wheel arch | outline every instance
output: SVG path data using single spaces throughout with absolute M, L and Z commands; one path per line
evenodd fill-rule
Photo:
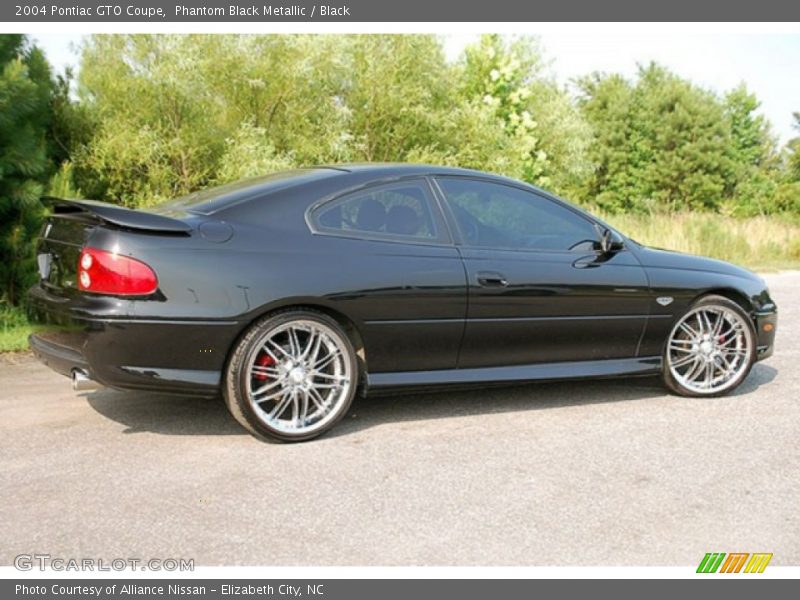
M 669 339 L 669 333 L 672 329 L 680 320 L 685 312 L 691 309 L 696 303 L 705 298 L 711 296 L 717 296 L 725 298 L 735 303 L 753 320 L 754 307 L 752 303 L 744 293 L 732 287 L 720 286 L 700 291 L 689 300 L 681 311 L 674 314 L 669 327 L 667 334 L 660 343 L 662 357 L 666 350 Z
M 731 287 L 716 287 L 702 292 L 693 298 L 691 305 L 705 297 L 714 295 L 726 298 L 734 302 L 742 308 L 746 313 L 752 317 L 754 307 L 750 299 L 741 291 Z
M 275 313 L 293 310 L 309 310 L 322 313 L 336 321 L 342 328 L 353 345 L 362 375 L 365 379 L 368 369 L 367 356 L 362 335 L 354 320 L 343 313 L 329 306 L 314 300 L 294 299 L 268 305 L 254 312 L 248 314 L 247 318 L 243 323 L 241 330 L 227 349 L 225 363 L 226 369 L 231 356 L 241 340 L 254 325 L 258 321 Z

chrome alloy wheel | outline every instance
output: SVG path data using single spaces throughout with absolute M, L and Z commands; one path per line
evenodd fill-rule
M 257 417 L 268 427 L 287 434 L 303 435 L 319 430 L 337 416 L 348 397 L 353 381 L 352 367 L 347 357 L 346 343 L 336 331 L 322 323 L 310 320 L 294 320 L 267 331 L 253 347 L 247 360 L 246 396 Z
M 701 395 L 717 394 L 737 385 L 749 368 L 754 350 L 753 335 L 743 316 L 725 306 L 710 304 L 705 304 L 690 311 L 680 319 L 671 332 L 666 353 L 668 367 L 672 376 L 681 386 L 694 393 Z

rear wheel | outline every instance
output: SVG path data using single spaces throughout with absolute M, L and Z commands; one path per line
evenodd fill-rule
M 725 297 L 712 295 L 701 298 L 677 321 L 668 338 L 664 352 L 663 380 L 667 387 L 680 395 L 702 397 L 719 396 L 734 390 L 746 378 L 756 358 L 755 332 L 752 320 L 739 305 Z
M 318 436 L 332 428 L 347 412 L 355 394 L 358 377 L 358 364 L 352 343 L 336 321 L 324 314 L 309 310 L 291 310 L 278 313 L 257 322 L 238 344 L 228 364 L 225 385 L 225 399 L 231 413 L 241 424 L 255 435 L 281 441 L 304 441 Z

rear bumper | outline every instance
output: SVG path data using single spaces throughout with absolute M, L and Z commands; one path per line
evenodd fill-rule
M 75 370 L 80 370 L 87 373 L 89 372 L 89 367 L 83 355 L 74 349 L 49 341 L 39 335 L 33 334 L 29 337 L 29 344 L 33 353 L 39 361 L 53 370 L 61 374 L 70 377 Z
M 106 305 L 98 304 L 90 310 L 84 305 L 49 297 L 46 290 L 36 287 L 29 294 L 29 313 L 38 330 L 29 339 L 32 351 L 41 362 L 60 374 L 70 377 L 75 369 L 80 370 L 102 385 L 115 388 L 208 396 L 219 394 L 225 358 L 243 327 L 237 321 L 154 319 L 140 319 L 119 317 L 120 301 L 111 298 Z

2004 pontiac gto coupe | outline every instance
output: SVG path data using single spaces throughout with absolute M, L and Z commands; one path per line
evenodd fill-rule
M 357 391 L 444 385 L 658 374 L 673 393 L 700 397 L 726 394 L 741 384 L 755 362 L 772 354 L 777 314 L 762 278 L 725 262 L 644 247 L 569 203 L 527 184 L 475 171 L 415 165 L 356 165 L 308 168 L 256 178 L 201 192 L 143 212 L 92 201 L 44 199 L 52 208 L 39 242 L 40 282 L 30 290 L 30 311 L 41 326 L 30 345 L 42 362 L 71 378 L 77 390 L 98 384 L 119 388 L 223 396 L 233 416 L 253 434 L 283 441 L 307 440 L 329 430 L 347 411 Z

